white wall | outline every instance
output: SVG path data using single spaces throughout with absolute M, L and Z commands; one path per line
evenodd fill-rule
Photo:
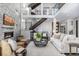
M 40 25 L 36 28 L 36 30 L 42 32 L 46 32 L 44 31 L 48 32 L 48 35 L 51 36 L 52 32 L 52 21 L 53 19 L 48 20 L 50 19 L 48 19 L 45 21 Z
M 27 39 L 25 40 L 30 40 L 30 31 L 24 30 L 22 30 L 21 34 Z
M 29 25 L 30 27 L 29 23 L 31 19 L 30 18 L 24 19 L 22 19 L 26 21 L 21 21 L 21 35 L 23 35 L 26 39 L 26 40 L 30 39 L 30 30 L 25 28 L 26 25 L 28 29 Z M 25 23 L 28 22 L 28 24 Z
M 66 23 L 67 27 L 67 33 L 68 35 L 70 31 L 73 30 L 73 25 L 71 24 L 73 21 L 73 19 L 67 19 L 67 25 Z
M 3 36 L 2 33 L 3 35 L 1 27 L 2 25 L 2 15 L 0 13 L 0 41 L 3 37 Z
M 3 39 L 4 37 L 4 33 L 6 30 L 10 32 L 10 31 L 14 31 L 14 39 L 18 38 L 16 37 L 19 36 L 20 32 L 20 19 L 19 15 L 16 14 L 14 9 L 13 11 L 12 9 L 13 7 L 10 8 L 5 5 L 1 4 L 0 7 L 0 39 Z M 14 27 L 14 29 L 5 29 L 7 28 L 3 29 L 2 27 L 3 23 L 3 14 L 7 14 L 7 15 L 12 17 L 15 21 L 16 23 Z M 2 6 L 4 7 L 1 7 Z
M 71 19 L 66 19 L 65 22 L 61 21 L 65 24 L 65 28 L 66 34 L 69 34 L 69 31 L 73 30 L 73 35 L 77 36 L 76 35 L 76 20 L 78 20 L 78 18 L 75 18 Z M 73 26 L 71 23 L 73 20 Z

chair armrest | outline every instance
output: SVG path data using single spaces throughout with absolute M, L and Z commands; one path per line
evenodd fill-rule
M 17 42 L 17 45 L 22 45 L 26 42 Z
M 24 39 L 19 40 L 22 42 L 26 42 L 26 40 Z
M 26 49 L 22 47 L 18 49 L 17 48 L 16 53 L 21 53 Z

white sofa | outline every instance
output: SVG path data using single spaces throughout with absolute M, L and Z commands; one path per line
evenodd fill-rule
M 69 53 L 69 44 L 66 42 L 76 40 L 76 37 L 73 35 L 61 34 L 63 33 L 60 34 L 59 32 L 58 34 L 54 34 L 51 38 L 50 42 L 55 46 L 60 53 Z M 75 53 L 75 50 L 73 50 L 72 53 Z

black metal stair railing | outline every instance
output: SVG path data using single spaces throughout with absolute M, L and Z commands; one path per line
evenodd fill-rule
M 28 29 L 31 30 L 32 30 L 39 26 L 40 24 L 44 22 L 47 18 L 42 18 L 32 26 Z M 32 15 L 37 15 L 33 12 L 31 12 Z
M 47 20 L 47 18 L 43 18 L 40 20 L 39 21 L 29 28 L 29 30 L 32 30 L 36 28 L 37 27 L 46 20 Z
M 31 7 L 32 11 L 34 9 L 42 3 L 32 3 L 27 6 L 30 7 Z
M 31 12 L 31 15 L 37 15 L 33 12 Z

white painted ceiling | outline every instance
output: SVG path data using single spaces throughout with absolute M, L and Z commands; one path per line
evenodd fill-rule
M 79 3 L 66 3 L 59 11 L 55 16 L 58 20 L 64 20 L 71 19 L 77 17 L 79 17 Z
M 77 17 L 79 17 L 79 3 L 66 3 L 59 11 L 55 16 L 58 20 L 65 20 Z M 7 7 L 7 5 L 9 9 L 10 8 L 12 10 L 14 10 L 18 12 L 19 14 L 20 10 L 20 4 L 18 3 L 3 3 L 5 4 L 1 3 L 0 2 L 0 7 L 4 7 L 3 6 Z M 52 5 L 53 6 L 56 4 L 48 4 L 48 6 Z M 29 4 L 25 4 L 25 7 L 29 6 L 27 5 Z M 46 3 L 45 6 L 47 5 Z
M 0 8 L 3 9 L 8 9 L 6 10 L 10 9 L 8 10 L 12 11 L 16 13 L 16 11 L 19 15 L 20 13 L 20 3 L 0 3 Z

